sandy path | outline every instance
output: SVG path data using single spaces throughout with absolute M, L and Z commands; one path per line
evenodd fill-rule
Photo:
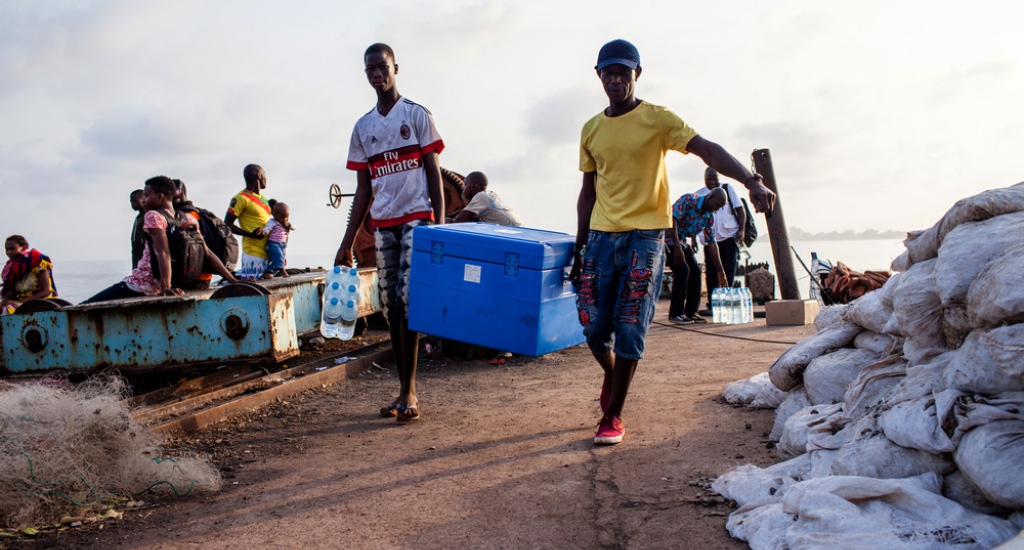
M 41 547 L 202 548 L 553 548 L 746 548 L 745 544 L 730 538 L 723 527 L 731 507 L 713 501 L 700 485 L 740 463 L 766 465 L 776 462 L 764 436 L 771 428 L 772 412 L 731 407 L 717 398 L 726 383 L 765 370 L 787 345 L 712 337 L 703 332 L 793 343 L 814 332 L 811 327 L 765 327 L 763 318 L 744 326 L 705 326 L 694 332 L 666 324 L 663 306 L 648 339 L 647 357 L 641 362 L 624 414 L 627 436 L 621 445 L 596 448 L 591 441 L 599 414 L 600 371 L 584 346 L 536 358 L 512 358 L 506 366 L 492 366 L 483 361 L 432 360 L 422 363 L 419 381 L 423 421 L 403 427 L 376 415 L 398 386 L 392 371 L 372 369 L 347 383 L 307 393 L 242 422 L 209 431 L 191 444 L 200 449 L 214 449 L 227 477 L 224 490 L 216 496 L 167 501 L 126 514 L 123 521 L 50 534 L 35 542 Z

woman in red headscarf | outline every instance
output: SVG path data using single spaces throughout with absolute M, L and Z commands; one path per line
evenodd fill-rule
M 19 235 L 12 235 L 5 240 L 5 250 L 8 260 L 2 269 L 2 291 L 0 291 L 0 314 L 12 313 L 23 302 L 35 299 L 54 298 L 58 296 L 53 278 L 51 261 L 47 256 L 34 249 L 30 249 L 27 240 Z

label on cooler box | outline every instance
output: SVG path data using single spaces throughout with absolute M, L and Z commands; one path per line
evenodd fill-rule
M 480 283 L 481 277 L 481 266 L 472 264 L 465 264 L 464 271 L 464 281 L 475 283 Z

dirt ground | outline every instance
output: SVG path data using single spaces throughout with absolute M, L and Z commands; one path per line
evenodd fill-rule
M 35 539 L 8 542 L 11 548 L 350 548 L 354 549 L 547 548 L 635 548 L 716 549 L 747 548 L 745 543 L 730 538 L 724 527 L 732 506 L 705 489 L 713 478 L 739 464 L 769 465 L 777 461 L 768 438 L 773 413 L 728 405 L 719 398 L 724 384 L 765 370 L 788 346 L 813 333 L 814 327 L 766 327 L 762 318 L 749 325 L 684 327 L 668 324 L 661 306 L 624 410 L 625 440 L 619 445 L 598 448 L 591 443 L 599 415 L 600 370 L 584 345 L 538 358 L 513 357 L 503 366 L 490 366 L 486 360 L 423 359 L 418 379 L 422 421 L 404 426 L 380 417 L 377 411 L 398 391 L 394 368 L 373 368 L 344 383 L 312 391 L 175 444 L 212 454 L 226 478 L 223 490 L 214 496 L 159 499 L 126 512 L 122 520 L 41 534 Z

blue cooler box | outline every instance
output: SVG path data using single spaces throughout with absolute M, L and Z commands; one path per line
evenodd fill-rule
M 533 229 L 469 223 L 418 227 L 414 230 L 409 292 L 409 328 L 414 331 L 529 356 L 538 356 L 582 343 L 584 338 L 575 306 L 575 291 L 566 276 L 572 262 L 575 238 L 567 234 Z

